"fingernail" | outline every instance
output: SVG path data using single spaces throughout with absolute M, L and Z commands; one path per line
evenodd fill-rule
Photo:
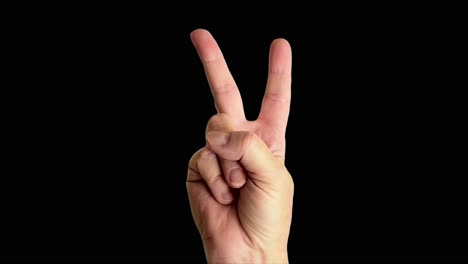
M 232 170 L 230 174 L 230 182 L 233 186 L 240 187 L 244 182 L 244 174 L 242 169 L 238 168 L 233 170 Z
M 216 131 L 212 131 L 207 134 L 207 139 L 211 144 L 221 146 L 227 144 L 229 140 L 230 136 L 230 134 L 225 132 Z
M 221 195 L 224 200 L 228 201 L 232 201 L 233 199 L 233 197 L 230 191 L 229 190 L 224 192 L 223 191 L 222 195 Z

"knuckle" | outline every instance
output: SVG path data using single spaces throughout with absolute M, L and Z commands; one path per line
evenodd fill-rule
M 188 167 L 191 169 L 196 170 L 197 168 L 198 157 L 200 152 L 203 149 L 199 149 L 201 150 L 196 151 L 191 157 L 189 160 Z
M 199 168 L 204 165 L 202 164 L 204 163 L 212 161 L 210 160 L 214 160 L 217 158 L 215 153 L 214 153 L 210 150 L 206 148 L 203 148 L 200 152 L 198 156 L 198 158 L 196 162 L 198 168 Z
M 189 165 L 188 163 L 189 168 L 197 171 L 203 161 L 210 160 L 216 158 L 216 154 L 212 152 L 212 151 L 205 147 L 203 147 L 193 154 L 189 161 Z
M 222 130 L 222 129 L 228 121 L 229 120 L 229 116 L 227 114 L 223 113 L 219 113 L 217 114 L 212 116 L 209 120 L 207 126 L 207 132 L 210 131 Z
M 215 86 L 213 90 L 213 94 L 216 96 L 227 94 L 234 92 L 237 90 L 237 85 L 231 82 L 225 82 L 227 83 L 222 83 L 218 85 Z
M 291 175 L 287 170 L 286 168 L 285 171 L 286 169 L 285 174 L 286 177 L 285 178 L 286 180 L 285 185 L 288 189 L 289 190 L 293 192 L 294 192 L 294 190 L 295 186 L 294 181 Z
M 216 158 L 216 157 L 215 153 L 214 153 L 210 150 L 208 148 L 204 148 L 200 151 L 199 156 L 199 160 L 210 160 Z
M 214 115 L 209 119 L 208 124 L 210 124 L 214 123 L 219 122 L 220 116 L 220 114 L 216 114 Z
M 213 175 L 210 177 L 206 177 L 205 180 L 208 185 L 214 187 L 212 186 L 217 186 L 217 183 L 218 185 L 221 180 L 222 182 L 222 175 L 220 174 L 216 174 L 218 175 Z
M 269 92 L 265 94 L 264 99 L 272 102 L 279 103 L 290 103 L 291 99 L 290 96 L 286 96 L 282 93 L 276 92 Z
M 295 189 L 295 184 L 293 179 L 291 178 L 293 177 L 288 177 L 290 178 L 289 185 L 292 191 L 293 190 Z

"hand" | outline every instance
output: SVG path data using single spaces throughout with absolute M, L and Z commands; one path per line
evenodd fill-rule
M 219 114 L 212 118 L 207 127 L 207 146 L 195 153 L 189 163 L 189 171 L 187 181 L 187 187 L 193 215 L 203 240 L 206 255 L 209 262 L 236 262 L 249 263 L 269 262 L 282 263 L 287 262 L 287 242 L 292 214 L 293 180 L 284 165 L 285 145 L 284 137 L 289 109 L 291 58 L 290 45 L 284 40 L 275 40 L 272 45 L 270 56 L 270 74 L 260 116 L 256 121 L 246 121 L 239 92 L 229 72 L 217 44 L 206 30 L 197 30 L 192 33 L 192 39 L 203 62 Z M 224 177 L 235 170 L 241 170 L 243 180 L 242 184 L 233 183 Z M 238 192 L 233 192 L 229 186 L 240 188 Z
M 251 121 L 246 120 L 240 93 L 224 59 L 221 51 L 216 42 L 208 31 L 201 29 L 192 32 L 191 37 L 193 43 L 203 64 L 205 71 L 218 112 L 226 114 L 233 120 L 232 129 L 238 131 L 249 131 L 253 132 L 264 141 L 275 156 L 284 161 L 285 157 L 285 133 L 289 112 L 291 93 L 291 76 L 292 58 L 290 44 L 284 39 L 276 39 L 272 44 L 270 50 L 269 67 L 269 71 L 266 89 L 260 113 L 256 121 Z M 245 182 L 246 177 L 245 172 L 237 162 L 228 161 L 221 159 L 220 161 L 224 174 L 229 185 L 234 188 L 241 188 Z

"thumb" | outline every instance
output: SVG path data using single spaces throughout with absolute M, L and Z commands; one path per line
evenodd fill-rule
M 220 157 L 227 160 L 235 161 L 239 161 L 246 170 L 251 178 L 267 182 L 272 182 L 272 178 L 271 175 L 279 174 L 284 175 L 284 173 L 277 173 L 283 169 L 284 171 L 284 166 L 279 159 L 275 157 L 264 142 L 252 132 L 240 131 L 232 132 L 212 131 L 207 134 L 207 146 Z

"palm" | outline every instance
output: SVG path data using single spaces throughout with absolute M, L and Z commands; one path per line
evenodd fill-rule
M 192 33 L 192 40 L 204 66 L 218 112 L 225 114 L 232 120 L 232 126 L 228 129 L 254 132 L 264 141 L 280 162 L 284 162 L 285 150 L 285 132 L 289 112 L 291 72 L 291 53 L 289 45 L 286 41 L 282 40 L 275 41 L 272 45 L 270 53 L 269 75 L 261 112 L 257 120 L 253 121 L 246 120 L 240 94 L 219 48 L 215 41 L 207 31 L 197 30 Z M 192 209 L 195 220 L 205 240 L 216 240 L 216 244 L 225 250 L 229 250 L 231 254 L 236 254 L 255 243 L 261 238 L 261 234 L 275 233 L 263 229 L 274 228 L 274 225 L 256 226 L 256 222 L 264 223 L 266 219 L 273 219 L 278 205 L 282 201 L 282 197 L 272 197 L 259 190 L 257 185 L 247 178 L 246 184 L 239 190 L 238 202 L 227 205 L 219 203 L 202 183 L 193 184 L 189 191 Z M 232 161 L 220 161 L 222 166 L 232 166 Z

